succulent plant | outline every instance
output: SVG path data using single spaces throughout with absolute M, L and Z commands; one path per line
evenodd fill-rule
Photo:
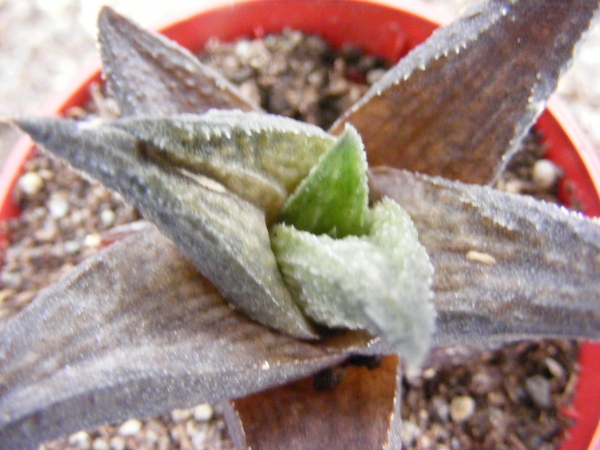
M 154 224 L 113 244 L 38 295 L 31 305 L 7 322 L 0 339 L 0 440 L 3 449 L 33 448 L 44 440 L 109 421 L 159 414 L 175 407 L 228 400 L 227 418 L 235 443 L 241 448 L 400 448 L 399 400 L 401 360 L 417 367 L 429 347 L 468 342 L 503 342 L 530 337 L 600 338 L 600 228 L 591 220 L 546 203 L 500 192 L 486 186 L 496 179 L 541 111 L 581 37 L 598 12 L 598 1 L 572 0 L 550 5 L 533 0 L 491 0 L 472 9 L 404 57 L 328 130 L 263 113 L 220 75 L 165 38 L 142 30 L 106 7 L 100 12 L 99 37 L 107 84 L 123 114 L 115 120 L 84 121 L 23 117 L 12 120 L 45 148 L 119 192 Z M 302 378 L 338 364 L 376 355 L 386 356 L 372 371 L 352 366 L 343 385 L 318 393 Z M 301 411 L 297 425 L 289 411 Z

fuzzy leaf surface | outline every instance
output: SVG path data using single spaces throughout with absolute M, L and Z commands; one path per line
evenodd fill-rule
M 458 343 L 472 344 L 481 341 L 508 341 L 526 338 L 550 338 L 554 337 L 600 339 L 600 226 L 594 221 L 551 204 L 540 202 L 528 197 L 506 194 L 490 188 L 470 185 L 387 168 L 372 169 L 371 190 L 373 199 L 386 195 L 400 204 L 412 217 L 418 230 L 421 243 L 425 246 L 435 269 L 433 302 L 439 316 L 434 341 L 439 345 Z
M 230 302 L 256 320 L 297 337 L 312 338 L 316 336 L 310 325 L 292 299 L 279 271 L 271 248 L 264 212 L 232 192 L 219 183 L 198 173 L 192 175 L 184 166 L 164 165 L 162 159 L 152 156 L 154 149 L 151 144 L 140 140 L 123 129 L 110 126 L 111 122 L 94 124 L 57 119 L 20 119 L 16 123 L 42 146 L 68 161 L 75 167 L 85 171 L 108 187 L 116 190 L 178 245 L 182 252 L 191 259 L 198 269 L 209 278 Z M 315 138 L 319 143 L 323 140 L 324 131 L 315 132 L 307 138 L 296 132 L 294 128 L 285 132 L 293 139 Z M 231 140 L 238 135 L 230 133 Z
M 333 237 L 340 238 L 351 235 L 356 236 L 364 234 L 369 223 L 367 168 L 366 158 L 360 137 L 353 128 L 348 128 L 340 137 L 334 146 L 323 155 L 293 193 L 285 202 L 280 221 L 292 225 L 297 229 L 315 234 L 328 234 Z
M 98 18 L 99 42 L 107 88 L 114 96 L 123 115 L 169 115 L 183 113 L 202 113 L 212 108 L 227 109 L 260 110 L 218 72 L 203 64 L 187 50 L 162 36 L 142 29 L 110 8 L 103 7 Z
M 298 340 L 265 327 L 232 310 L 215 289 L 178 250 L 172 242 L 153 228 L 116 243 L 80 265 L 58 283 L 40 293 L 29 307 L 7 321 L 0 334 L 0 442 L 3 450 L 37 449 L 39 442 L 110 422 L 164 414 L 175 408 L 190 407 L 201 402 L 216 402 L 253 393 L 304 377 L 344 360 L 349 353 L 368 346 L 369 338 L 360 333 L 350 332 L 338 334 L 315 343 Z
M 384 340 L 411 365 L 418 367 L 429 347 L 435 323 L 435 312 L 430 302 L 431 296 L 432 268 L 427 254 L 420 243 L 412 220 L 397 204 L 387 198 L 376 204 L 372 212 L 372 224 L 367 235 L 361 237 L 349 236 L 342 239 L 334 239 L 327 235 L 316 236 L 287 225 L 277 225 L 270 231 L 273 249 L 281 270 L 293 296 L 306 314 L 317 322 L 332 327 L 344 327 L 352 329 L 365 329 Z
M 230 432 L 238 449 L 246 448 L 270 450 L 299 449 L 332 450 L 365 449 L 396 450 L 401 448 L 401 418 L 400 414 L 402 378 L 398 356 L 391 356 L 384 359 L 381 365 L 373 370 L 362 367 L 348 367 L 343 381 L 336 387 L 328 391 L 315 391 L 312 379 L 306 379 L 267 391 L 232 401 L 225 415 Z
M 268 224 L 272 222 L 280 213 L 287 198 L 305 177 L 316 162 L 334 143 L 335 139 L 317 127 L 278 116 L 255 113 L 212 110 L 204 115 L 184 115 L 165 117 L 132 117 L 111 122 L 107 125 L 125 131 L 136 139 L 139 147 L 143 146 L 143 157 L 155 160 L 169 170 L 178 170 L 193 175 L 200 174 L 221 183 L 240 197 L 254 204 L 265 212 Z
M 544 108 L 546 100 L 555 89 L 558 77 L 569 65 L 576 44 L 598 14 L 599 1 L 595 0 L 576 0 L 547 2 L 535 0 L 491 0 L 474 6 L 455 22 L 435 32 L 429 39 L 406 56 L 367 92 L 332 128 L 334 134 L 340 133 L 346 121 L 355 126 L 363 138 L 370 166 L 385 165 L 476 184 L 486 184 L 494 181 L 518 147 L 519 143 Z

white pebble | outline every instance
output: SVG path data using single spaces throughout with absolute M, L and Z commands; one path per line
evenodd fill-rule
M 196 406 L 193 411 L 194 416 L 195 420 L 201 422 L 205 422 L 211 420 L 214 414 L 213 408 L 210 404 L 204 403 L 206 404 L 201 404 Z
M 83 223 L 84 219 L 84 214 L 82 211 L 76 210 L 70 215 L 70 220 L 72 224 L 79 225 Z
M 162 437 L 161 435 L 156 445 L 156 448 L 161 449 L 166 449 L 171 448 L 171 439 L 167 436 L 163 435 Z
M 402 446 L 406 447 L 414 445 L 421 436 L 422 434 L 420 427 L 416 424 L 410 421 L 403 421 L 402 424 L 401 434 L 401 438 Z
M 245 40 L 240 40 L 242 41 L 237 42 L 235 48 L 235 54 L 241 58 L 247 59 L 249 56 L 251 52 L 250 53 L 250 48 L 251 46 L 249 41 Z
M 370 70 L 367 74 L 367 84 L 371 85 L 375 83 L 381 79 L 386 73 L 386 71 L 382 69 L 372 69 L 374 70 Z
M 565 380 L 566 376 L 565 370 L 561 364 L 552 358 L 549 357 L 544 360 L 548 369 L 553 376 L 554 377 L 560 380 Z
M 56 221 L 52 220 L 47 220 L 39 229 L 35 231 L 33 235 L 36 240 L 46 242 L 50 242 L 56 239 L 59 231 Z
M 115 436 L 110 439 L 110 449 L 113 450 L 125 450 L 127 445 L 127 443 L 124 437 L 120 436 Z
M 419 440 L 419 447 L 422 448 L 429 449 L 427 448 L 432 448 L 433 446 L 432 438 L 429 436 L 425 434 Z
M 68 443 L 72 446 L 79 450 L 88 450 L 91 446 L 91 439 L 88 433 L 84 431 L 80 431 L 71 435 L 68 439 Z
M 192 430 L 188 430 L 188 435 L 192 441 L 192 445 L 194 449 L 198 449 L 211 448 L 207 446 L 208 435 L 205 429 L 194 429 Z
M 437 396 L 433 398 L 432 403 L 435 412 L 438 418 L 443 422 L 447 422 L 449 418 L 449 406 L 445 399 L 441 397 Z
M 534 183 L 539 189 L 549 189 L 556 183 L 561 175 L 561 169 L 551 161 L 546 159 L 537 160 L 533 167 L 531 176 Z
M 110 448 L 108 443 L 102 438 L 97 438 L 93 441 L 92 448 L 94 450 L 109 450 Z
M 35 172 L 27 172 L 18 179 L 17 185 L 20 190 L 27 195 L 33 195 L 38 193 L 42 190 L 44 183 L 43 179 Z
M 93 233 L 94 234 L 90 234 L 86 235 L 83 241 L 84 246 L 89 247 L 98 247 L 100 246 L 102 242 L 102 238 L 99 234 Z
M 54 218 L 59 219 L 64 217 L 68 214 L 70 207 L 68 202 L 66 198 L 62 196 L 56 196 L 51 198 L 48 202 L 47 206 L 50 214 Z
M 187 435 L 184 427 L 183 424 L 179 424 L 175 426 L 170 430 L 170 432 L 171 438 L 177 441 L 181 441 Z
M 50 180 L 54 179 L 54 175 L 55 175 L 53 171 L 46 169 L 42 169 L 37 172 L 40 177 L 44 180 Z
M 192 417 L 192 411 L 188 409 L 176 409 L 171 412 L 171 419 L 176 423 L 184 422 Z
M 105 227 L 109 227 L 113 225 L 116 219 L 116 215 L 114 211 L 107 209 L 108 210 L 103 210 L 100 214 L 100 218 L 101 222 Z
M 133 436 L 139 433 L 142 428 L 142 422 L 136 419 L 130 419 L 121 425 L 118 430 L 118 434 L 122 436 L 128 437 L 129 436 Z
M 149 429 L 151 430 L 145 430 L 144 433 L 144 441 L 149 444 L 154 444 L 158 441 L 160 437 L 156 431 Z
M 7 271 L 0 273 L 0 282 L 4 283 L 8 288 L 17 288 L 22 281 L 22 275 L 16 272 L 9 272 Z
M 516 179 L 512 179 L 507 181 L 504 185 L 504 191 L 508 193 L 515 194 L 519 194 L 523 192 L 525 186 L 523 182 L 520 180 Z
M 77 252 L 81 249 L 81 245 L 78 241 L 72 240 L 70 241 L 66 241 L 63 245 L 64 251 L 68 254 L 72 254 Z
M 535 375 L 525 380 L 525 390 L 533 402 L 540 408 L 550 408 L 552 405 L 552 395 L 550 381 L 541 375 Z
M 239 89 L 245 96 L 256 104 L 260 104 L 261 99 L 261 95 L 260 90 L 254 81 L 249 80 L 242 83 L 239 87 Z
M 469 419 L 474 414 L 475 410 L 475 401 L 469 396 L 458 396 L 453 398 L 450 404 L 450 416 L 453 422 L 458 423 L 462 422 Z

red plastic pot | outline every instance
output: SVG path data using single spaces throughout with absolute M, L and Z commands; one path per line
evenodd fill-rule
M 437 26 L 450 22 L 451 18 L 440 14 L 428 6 L 414 1 L 361 0 L 242 0 L 234 3 L 221 0 L 216 0 L 192 13 L 170 21 L 158 30 L 191 50 L 199 50 L 210 37 L 231 40 L 244 36 L 258 37 L 271 32 L 277 32 L 288 27 L 320 35 L 334 45 L 352 44 L 362 47 L 368 52 L 396 61 L 410 49 L 427 38 Z M 588 140 L 559 101 L 552 99 L 536 126 L 544 135 L 549 157 L 564 169 L 566 176 L 561 188 L 562 199 L 568 204 L 576 201 L 588 216 L 600 216 L 600 158 Z M 584 343 L 579 356 L 580 372 L 576 395 L 572 407 L 567 411 L 576 421 L 561 448 L 565 450 L 600 450 L 600 345 Z M 22 138 L 13 149 L 0 174 L 0 221 L 19 215 L 18 207 L 13 203 L 11 194 L 24 162 L 33 148 L 29 138 Z M 55 98 L 44 110 L 45 114 L 64 114 L 70 107 L 83 105 L 89 101 L 89 84 L 100 79 L 98 63 L 83 72 L 75 82 L 73 89 Z

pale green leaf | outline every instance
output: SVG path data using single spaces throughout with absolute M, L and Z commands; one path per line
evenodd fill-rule
M 341 239 L 334 239 L 327 235 L 316 236 L 287 225 L 275 225 L 271 231 L 272 245 L 282 272 L 293 296 L 310 318 L 327 326 L 366 330 L 393 344 L 395 349 L 412 364 L 418 364 L 427 351 L 434 328 L 435 311 L 429 301 L 432 296 L 431 286 L 433 270 L 426 252 L 419 242 L 416 230 L 409 215 L 391 200 L 384 199 L 372 210 L 372 224 L 367 236 L 359 237 L 351 236 Z
M 349 125 L 333 147 L 319 159 L 317 163 L 286 202 L 280 220 L 287 224 L 293 224 L 296 229 L 316 234 L 328 234 L 333 237 L 357 236 L 365 233 L 369 215 L 368 202 L 367 163 L 363 145 L 359 135 L 353 127 Z
M 178 245 L 180 249 L 234 306 L 261 323 L 300 338 L 315 338 L 316 334 L 292 299 L 278 269 L 272 250 L 263 211 L 214 180 L 197 173 L 192 175 L 174 156 L 170 166 L 153 154 L 161 152 L 124 129 L 113 126 L 115 122 L 101 122 L 93 124 L 57 119 L 24 119 L 17 120 L 18 125 L 32 136 L 38 143 L 118 192 Z M 168 130 L 170 121 L 158 118 L 145 124 L 149 126 L 163 124 Z M 289 130 L 288 135 L 302 140 L 306 138 Z M 181 130 L 198 130 L 193 125 L 188 128 L 181 126 Z M 129 119 L 128 125 L 133 126 L 137 119 Z M 214 141 L 222 144 L 225 138 L 223 130 L 223 139 Z M 188 122 L 197 123 L 191 115 Z
M 188 174 L 201 174 L 221 183 L 240 197 L 254 204 L 264 211 L 270 224 L 279 215 L 285 201 L 317 161 L 334 143 L 335 139 L 317 127 L 279 116 L 228 110 L 212 110 L 204 115 L 183 115 L 164 117 L 133 117 L 110 122 L 107 126 L 124 130 L 138 140 L 139 145 L 143 145 L 143 157 L 155 160 L 171 170 L 181 170 Z

